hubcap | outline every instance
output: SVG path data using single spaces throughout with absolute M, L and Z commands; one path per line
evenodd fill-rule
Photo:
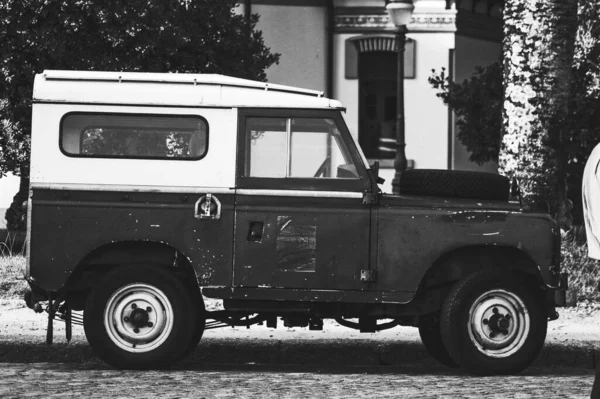
M 149 319 L 148 312 L 144 310 L 140 309 L 134 309 L 129 317 L 130 321 L 131 324 L 136 327 L 144 327 L 148 325 Z
M 501 358 L 510 356 L 515 353 L 525 344 L 530 328 L 530 316 L 522 300 L 516 294 L 504 290 L 497 289 L 486 292 L 476 299 L 470 309 L 468 330 L 471 341 L 479 351 L 490 357 Z
M 153 350 L 162 344 L 169 336 L 173 327 L 173 310 L 170 302 L 164 293 L 157 288 L 146 284 L 136 283 L 122 287 L 111 296 L 107 302 L 104 313 L 104 324 L 109 338 L 120 348 L 133 353 L 141 353 Z

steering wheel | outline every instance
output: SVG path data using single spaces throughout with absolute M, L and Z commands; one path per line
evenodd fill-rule
M 328 156 L 319 167 L 316 172 L 315 171 L 314 177 L 318 177 L 324 174 L 324 173 L 328 167 L 328 163 L 330 162 L 330 157 Z

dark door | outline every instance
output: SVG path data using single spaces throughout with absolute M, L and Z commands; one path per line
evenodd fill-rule
M 396 138 L 395 130 L 396 110 L 396 78 L 397 59 L 395 52 L 369 52 L 360 54 L 359 61 L 359 143 L 368 159 L 391 159 L 395 158 Z
M 238 164 L 238 189 L 236 193 L 235 228 L 234 287 L 304 288 L 357 290 L 368 287 L 360 281 L 361 270 L 369 269 L 369 250 L 371 206 L 363 204 L 363 194 L 371 186 L 366 171 L 339 113 L 324 111 L 263 111 L 244 111 L 240 116 Z

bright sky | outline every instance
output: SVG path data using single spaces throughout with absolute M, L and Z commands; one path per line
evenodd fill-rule
M 11 175 L 7 175 L 7 176 L 0 178 L 0 208 L 8 208 L 14 196 L 17 192 L 19 187 L 19 177 Z M 0 214 L 0 219 L 4 220 L 4 214 Z

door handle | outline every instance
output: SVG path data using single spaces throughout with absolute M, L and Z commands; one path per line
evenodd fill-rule
M 196 202 L 194 207 L 195 211 L 194 216 L 197 219 L 214 219 L 212 220 L 220 219 L 221 215 L 221 204 L 217 197 L 209 193 L 203 196 Z
M 247 241 L 250 242 L 261 242 L 263 234 L 264 226 L 263 222 L 258 222 L 252 221 L 254 222 L 250 222 L 249 229 L 247 237 Z

